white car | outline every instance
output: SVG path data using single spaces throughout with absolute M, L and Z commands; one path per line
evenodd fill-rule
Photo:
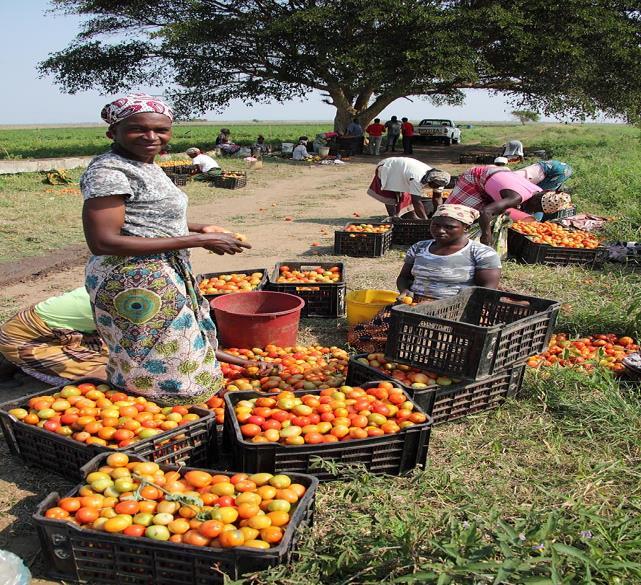
M 437 141 L 447 145 L 456 144 L 460 143 L 461 139 L 461 131 L 452 120 L 444 119 L 423 119 L 415 129 L 416 136 L 419 140 L 428 141 Z

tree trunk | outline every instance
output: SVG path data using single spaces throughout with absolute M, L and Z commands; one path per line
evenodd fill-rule
M 347 127 L 354 117 L 353 113 L 345 108 L 341 108 L 337 106 L 334 121 L 334 132 L 345 133 Z

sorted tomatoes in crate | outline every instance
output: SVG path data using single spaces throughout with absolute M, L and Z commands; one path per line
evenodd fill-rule
M 375 234 L 386 233 L 392 229 L 392 225 L 388 224 L 350 224 L 346 226 L 344 231 L 352 233 L 377 233 Z
M 82 468 L 84 482 L 63 497 L 53 492 L 41 503 L 34 517 L 40 538 L 48 574 L 57 580 L 106 585 L 112 584 L 116 573 L 129 585 L 191 585 L 196 582 L 203 585 L 222 584 L 225 573 L 233 579 L 289 561 L 303 527 L 312 525 L 315 493 L 319 481 L 307 474 L 249 474 L 185 467 L 158 465 L 134 456 L 118 453 L 96 457 Z
M 553 335 L 546 351 L 528 359 L 527 365 L 533 368 L 549 367 L 554 366 L 578 368 L 583 369 L 589 372 L 597 368 L 604 368 L 612 371 L 616 374 L 621 374 L 625 369 L 622 362 L 628 355 L 639 351 L 639 345 L 630 336 L 618 336 L 612 333 L 606 334 L 599 334 L 573 339 L 566 333 L 558 333 Z
M 259 359 L 275 365 L 271 375 L 257 378 L 258 369 L 254 367 L 244 368 L 239 372 L 236 366 L 228 367 L 229 379 L 226 374 L 226 391 L 247 390 L 254 390 L 268 392 L 283 390 L 310 390 L 335 386 L 339 386 L 344 382 L 349 356 L 347 352 L 337 347 L 301 346 L 285 348 L 270 345 L 263 349 L 259 348 L 247 349 L 225 349 L 228 353 L 251 360 Z
M 228 273 L 211 273 L 200 275 L 197 280 L 200 292 L 207 298 L 219 295 L 240 292 L 246 292 L 254 290 L 261 290 L 267 279 L 266 270 L 261 269 L 254 271 L 248 271 Z
M 278 269 L 279 273 L 274 282 L 279 283 L 333 283 L 341 281 L 341 269 L 339 266 L 325 267 L 318 267 L 310 269 L 298 268 L 300 269 L 292 268 L 286 265 L 281 265 Z
M 248 399 L 236 403 L 234 409 L 235 416 L 239 424 L 242 437 L 255 443 L 276 442 L 287 445 L 313 444 L 352 440 L 397 433 L 403 429 L 427 421 L 428 417 L 416 407 L 405 392 L 391 382 L 382 381 L 366 389 L 358 387 L 327 388 L 316 394 L 297 395 L 292 392 L 284 391 L 275 396 L 268 396 Z
M 385 358 L 384 353 L 371 353 L 366 355 L 358 356 L 356 360 L 360 364 L 370 367 L 379 372 L 396 380 L 407 389 L 420 390 L 433 386 L 448 386 L 457 381 L 448 376 L 442 375 L 425 370 L 418 369 L 411 366 L 394 362 Z
M 546 244 L 555 247 L 561 247 L 581 249 L 594 249 L 600 246 L 600 239 L 590 232 L 578 230 L 569 230 L 553 222 L 516 222 L 512 227 L 513 230 L 526 236 L 532 241 L 539 244 Z
M 26 462 L 49 470 L 69 478 L 77 478 L 80 468 L 97 454 L 109 450 L 134 453 L 154 462 L 204 464 L 210 461 L 216 438 L 214 414 L 205 408 L 179 406 L 163 408 L 141 396 L 132 396 L 111 388 L 98 379 L 86 379 L 51 389 L 47 394 L 37 393 L 0 405 L 0 425 L 11 452 Z
M 383 256 L 390 247 L 392 243 L 392 225 L 388 223 L 362 224 L 357 224 L 351 223 L 340 230 L 335 231 L 334 253 L 337 255 L 345 255 L 359 257 L 378 257 Z
M 335 479 L 343 475 L 343 470 L 319 467 L 320 461 L 364 466 L 370 473 L 402 474 L 426 463 L 432 420 L 404 391 L 393 383 L 384 381 L 367 384 L 360 388 L 344 387 L 312 391 L 284 392 L 277 395 L 261 395 L 254 392 L 227 393 L 224 397 L 229 414 L 224 423 L 223 450 L 229 449 L 234 468 L 250 473 L 260 472 L 277 473 L 303 472 L 312 474 L 323 480 Z

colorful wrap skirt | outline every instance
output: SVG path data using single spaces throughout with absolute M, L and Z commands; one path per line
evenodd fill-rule
M 45 323 L 32 306 L 21 311 L 0 327 L 0 351 L 6 359 L 29 375 L 52 385 L 57 385 L 88 376 L 96 375 L 98 370 L 107 363 L 108 355 L 107 347 L 95 333 L 85 333 L 68 329 L 52 329 Z
M 138 394 L 165 405 L 192 404 L 205 401 L 220 390 L 223 382 L 220 367 L 215 356 L 217 342 L 215 326 L 210 316 L 207 302 L 198 291 L 187 253 L 183 251 L 133 257 L 93 256 L 86 266 L 86 286 L 89 293 L 98 332 L 109 348 L 107 375 L 109 382 L 118 388 Z

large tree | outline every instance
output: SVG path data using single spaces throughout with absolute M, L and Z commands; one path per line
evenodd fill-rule
M 52 74 L 60 86 L 69 93 L 95 88 L 109 94 L 146 85 L 161 87 L 184 116 L 221 108 L 237 97 L 251 103 L 302 97 L 312 90 L 321 90 L 327 102 L 336 108 L 335 127 L 341 131 L 353 116 L 366 124 L 396 99 L 418 95 L 435 103 L 461 104 L 464 88 L 479 88 L 509 93 L 516 105 L 543 113 L 579 117 L 602 112 L 637 122 L 641 111 L 641 63 L 639 3 L 610 0 L 513 0 L 509 2 L 483 0 L 185 0 L 53 0 L 56 10 L 87 17 L 80 33 L 66 49 L 53 54 L 39 65 L 43 75 Z

